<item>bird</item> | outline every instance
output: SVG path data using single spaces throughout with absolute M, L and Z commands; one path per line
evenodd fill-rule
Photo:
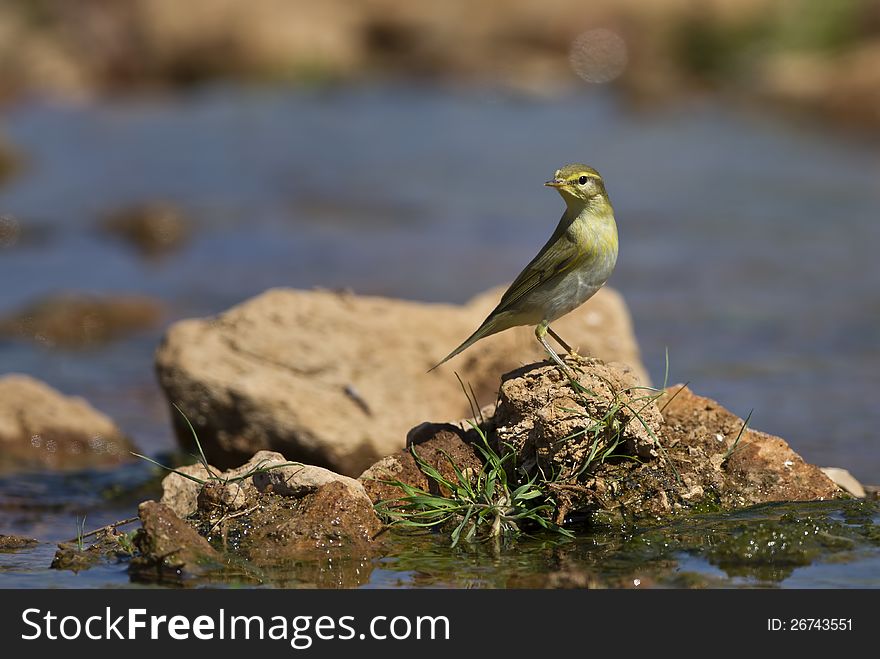
M 613 210 L 603 179 L 596 169 L 581 163 L 573 163 L 556 170 L 553 178 L 543 184 L 557 190 L 567 205 L 555 230 L 546 243 L 516 278 L 502 296 L 498 304 L 477 329 L 445 358 L 431 368 L 429 372 L 456 356 L 481 339 L 516 326 L 535 326 L 535 335 L 553 361 L 567 373 L 571 371 L 547 341 L 547 333 L 570 355 L 578 354 L 550 327 L 551 323 L 582 305 L 604 285 L 614 270 L 618 255 L 618 233 Z

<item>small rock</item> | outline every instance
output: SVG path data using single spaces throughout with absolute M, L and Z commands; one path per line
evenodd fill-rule
M 65 396 L 40 381 L 25 375 L 10 374 L 0 378 L 0 471 L 34 469 L 73 470 L 97 466 L 116 465 L 132 459 L 129 451 L 137 450 L 110 418 L 94 409 L 84 399 Z
M 140 580 L 159 581 L 171 578 L 177 578 L 183 574 L 198 574 L 204 570 L 206 566 L 220 561 L 220 556 L 205 538 L 200 535 L 188 524 L 175 515 L 169 507 L 154 501 L 148 501 L 139 505 L 138 514 L 142 524 L 142 528 L 135 537 L 135 545 L 141 554 L 132 559 L 129 571 L 133 578 Z
M 112 296 L 61 295 L 48 297 L 0 319 L 0 336 L 31 340 L 48 347 L 81 348 L 107 343 L 156 326 L 161 320 L 164 314 L 162 306 L 152 299 L 140 296 Z
M 384 501 L 389 502 L 401 497 L 403 493 L 401 489 L 391 482 L 398 481 L 426 492 L 429 488 L 429 480 L 421 470 L 411 453 L 405 449 L 396 453 L 381 459 L 365 470 L 358 478 L 362 483 L 369 497 L 374 504 Z
M 158 257 L 180 249 L 187 242 L 190 232 L 190 227 L 182 212 L 174 205 L 162 202 L 155 202 L 118 210 L 110 214 L 101 221 L 99 226 L 101 230 L 126 242 L 146 257 Z
M 261 492 L 272 492 L 279 495 L 299 498 L 311 493 L 330 482 L 340 482 L 350 491 L 351 496 L 368 498 L 363 485 L 355 479 L 341 475 L 326 469 L 310 465 L 294 464 L 274 468 L 270 462 L 268 470 L 255 474 L 252 479 L 255 487 Z
M 457 479 L 453 465 L 465 474 L 469 472 L 475 474 L 484 467 L 473 446 L 468 442 L 468 433 L 451 424 L 423 423 L 411 430 L 407 437 L 408 448 L 380 460 L 365 471 L 359 478 L 373 502 L 392 501 L 402 496 L 403 490 L 387 481 L 398 481 L 419 489 L 437 494 L 449 495 L 447 491 L 432 479 L 428 478 L 421 469 L 413 454 L 414 450 L 420 460 L 438 470 L 444 478 L 454 483 Z
M 206 483 L 214 483 L 223 485 L 222 491 L 216 487 L 204 494 L 203 501 L 205 506 L 214 507 L 214 504 L 237 510 L 245 507 L 253 502 L 256 489 L 251 479 L 242 477 L 268 465 L 287 462 L 280 453 L 268 451 L 260 451 L 250 458 L 246 463 L 236 468 L 222 471 L 208 464 L 210 473 L 201 462 L 177 468 L 178 471 L 205 482 L 200 483 L 173 472 L 167 475 L 162 481 L 163 495 L 160 502 L 168 506 L 181 518 L 185 518 L 194 513 L 199 507 L 199 499 Z
M 852 495 L 858 498 L 866 498 L 866 491 L 862 484 L 845 469 L 833 467 L 825 467 L 820 470 L 835 483 Z
M 29 538 L 21 536 L 0 534 L 0 551 L 10 551 L 33 546 L 40 543 L 35 539 Z
M 161 484 L 163 492 L 160 502 L 168 507 L 181 518 L 185 518 L 197 510 L 198 506 L 197 501 L 202 485 L 179 474 L 172 472 L 163 479 Z M 210 474 L 201 462 L 190 465 L 177 467 L 176 470 L 203 481 L 207 481 Z M 211 468 L 211 473 L 218 474 L 219 470 Z

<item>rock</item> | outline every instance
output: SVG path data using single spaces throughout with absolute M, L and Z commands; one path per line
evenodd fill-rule
M 209 481 L 202 486 L 197 497 L 197 508 L 204 513 L 221 517 L 229 513 L 244 510 L 250 504 L 246 491 L 246 486 L 241 482 L 226 483 L 218 481 Z
M 398 481 L 425 491 L 447 495 L 447 491 L 422 471 L 413 454 L 413 448 L 420 460 L 438 470 L 444 478 L 454 483 L 457 479 L 452 464 L 465 474 L 479 472 L 483 464 L 471 442 L 476 438 L 452 424 L 441 424 L 423 423 L 411 430 L 407 437 L 407 448 L 380 460 L 362 473 L 359 478 L 373 503 L 397 499 L 403 495 L 403 490 L 387 481 Z
M 421 470 L 411 453 L 405 450 L 401 450 L 376 462 L 364 471 L 359 477 L 369 497 L 374 504 L 384 501 L 392 501 L 401 497 L 403 493 L 400 488 L 386 481 L 398 481 L 427 492 L 429 488 L 429 480 Z
M 203 572 L 207 566 L 220 562 L 220 555 L 205 538 L 200 535 L 188 524 L 175 515 L 169 507 L 154 501 L 147 501 L 139 505 L 138 513 L 143 526 L 133 540 L 140 554 L 131 561 L 129 571 L 132 577 L 138 580 L 165 580 L 169 578 L 176 578 L 184 574 L 194 575 Z
M 302 556 L 305 551 L 341 548 L 364 551 L 369 548 L 383 527 L 367 497 L 353 494 L 350 487 L 339 481 L 330 481 L 300 499 L 285 498 L 275 496 L 265 500 L 263 505 L 249 516 L 249 532 L 243 544 L 243 548 L 248 558 L 262 563 L 281 561 Z
M 143 257 L 159 257 L 180 249 L 188 241 L 190 230 L 189 224 L 181 211 L 173 205 L 162 202 L 155 202 L 117 210 L 105 217 L 99 224 L 99 228 L 107 234 L 123 240 L 137 250 Z
M 203 485 L 178 474 L 171 472 L 161 482 L 163 492 L 160 503 L 167 506 L 179 517 L 186 518 L 198 509 L 198 497 Z M 202 463 L 176 467 L 178 471 L 207 482 L 209 476 L 209 472 Z M 211 467 L 211 473 L 219 473 L 218 469 Z
M 662 418 L 654 400 L 627 369 L 593 359 L 568 359 L 568 363 L 579 371 L 579 381 L 587 393 L 578 394 L 555 365 L 534 364 L 506 374 L 502 379 L 499 401 L 494 420 L 497 446 L 511 447 L 517 454 L 516 463 L 529 472 L 538 469 L 563 480 L 570 479 L 585 466 L 597 451 L 636 456 L 641 459 L 656 458 Z
M 846 469 L 833 467 L 825 467 L 820 470 L 837 485 L 852 495 L 858 498 L 866 498 L 866 491 L 863 485 L 856 479 Z
M 48 297 L 0 319 L 0 336 L 33 340 L 48 347 L 81 348 L 106 343 L 155 326 L 160 322 L 164 314 L 162 306 L 152 299 L 140 296 L 113 296 L 62 295 Z
M 208 464 L 209 472 L 201 462 L 177 468 L 178 471 L 205 482 L 200 483 L 173 472 L 168 474 L 162 481 L 163 495 L 160 502 L 168 506 L 181 518 L 186 518 L 201 508 L 203 510 L 222 508 L 226 510 L 239 510 L 253 504 L 257 490 L 251 477 L 241 478 L 245 475 L 270 465 L 287 464 L 284 456 L 277 452 L 261 451 L 250 458 L 246 463 L 235 468 L 224 471 Z M 215 485 L 207 492 L 203 492 L 206 484 Z
M 819 500 L 839 497 L 843 492 L 817 468 L 806 463 L 782 439 L 749 429 L 740 432 L 744 422 L 713 401 L 697 396 L 682 386 L 660 391 L 640 387 L 628 371 L 599 360 L 569 357 L 567 363 L 579 372 L 579 391 L 553 366 L 533 364 L 504 375 L 489 442 L 500 455 L 515 451 L 514 467 L 508 468 L 508 477 L 517 484 L 533 477 L 544 482 L 556 505 L 555 523 L 564 523 L 573 512 L 615 525 L 634 519 L 660 518 L 682 511 L 726 510 L 765 502 Z M 404 472 L 403 460 L 384 461 L 373 468 L 378 474 Z
M 273 289 L 213 319 L 183 321 L 171 326 L 156 355 L 158 378 L 167 398 L 181 407 L 194 426 L 209 459 L 221 466 L 236 465 L 259 449 L 279 450 L 291 460 L 326 467 L 347 475 L 357 475 L 378 459 L 401 449 L 407 431 L 425 419 L 456 419 L 470 414 L 469 405 L 452 372 L 453 368 L 473 387 L 479 399 L 495 399 L 499 374 L 542 355 L 530 328 L 517 328 L 480 341 L 450 365 L 429 373 L 425 372 L 474 329 L 497 300 L 501 290 L 491 291 L 463 307 L 410 302 L 321 291 L 304 291 Z M 605 288 L 581 308 L 555 324 L 561 335 L 584 352 L 597 353 L 608 359 L 630 363 L 636 373 L 643 374 L 628 314 L 619 294 Z M 175 427 L 180 442 L 188 446 L 192 439 L 185 423 L 175 413 Z
M 264 503 L 259 494 L 270 494 L 299 499 L 318 490 L 322 486 L 332 482 L 338 482 L 344 485 L 352 497 L 370 501 L 363 485 L 358 481 L 320 467 L 289 462 L 281 453 L 269 451 L 259 451 L 244 464 L 233 469 L 222 471 L 210 466 L 210 472 L 200 463 L 176 469 L 205 482 L 199 483 L 172 472 L 162 480 L 163 494 L 161 502 L 173 510 L 179 517 L 186 518 L 196 513 L 217 516 L 246 509 Z
M 136 448 L 108 417 L 94 409 L 84 399 L 65 396 L 41 382 L 28 376 L 13 374 L 0 377 L 0 471 L 38 469 L 76 470 L 88 467 L 116 465 L 132 459 L 129 452 Z
M 83 539 L 59 543 L 49 569 L 68 570 L 75 572 L 89 569 L 99 565 L 106 565 L 108 561 L 117 562 L 121 559 L 131 558 L 134 548 L 129 535 L 111 526 L 98 531 L 88 543 Z
M 18 173 L 21 169 L 23 165 L 23 159 L 20 153 L 10 145 L 1 132 L 0 134 L 0 185 L 1 185 Z M 0 246 L 3 246 L 3 238 L 0 234 Z M 1 230 L 3 225 L 0 225 Z
M 816 466 L 808 464 L 781 438 L 750 429 L 740 432 L 745 422 L 711 399 L 699 397 L 681 384 L 667 389 L 663 400 L 664 442 L 686 482 L 701 485 L 707 492 L 711 490 L 724 508 L 776 501 L 796 501 L 821 500 L 839 497 L 842 491 Z
M 39 544 L 38 540 L 21 536 L 0 534 L 0 551 L 11 551 L 23 548 L 27 548 Z
M 261 565 L 294 559 L 312 560 L 316 549 L 325 557 L 328 550 L 343 550 L 346 560 L 373 551 L 374 538 L 383 527 L 362 484 L 356 480 L 310 465 L 291 464 L 280 453 L 261 451 L 237 468 L 209 476 L 201 465 L 182 468 L 188 473 L 207 480 L 204 485 L 190 481 L 177 474 L 170 474 L 163 483 L 167 499 L 187 515 L 189 524 L 175 518 L 188 529 L 187 535 L 200 528 L 212 540 L 218 540 L 234 555 L 255 561 Z M 344 568 L 338 577 L 347 583 L 360 582 L 358 567 L 349 575 Z M 159 506 L 171 516 L 170 506 L 149 502 L 141 506 Z M 147 535 L 154 532 L 145 525 Z M 181 560 L 188 563 L 190 559 L 185 556 Z M 316 581 L 325 580 L 316 574 Z M 148 567 L 156 562 L 147 560 Z
M 261 492 L 271 492 L 282 496 L 301 497 L 314 492 L 322 486 L 332 482 L 339 482 L 347 488 L 351 496 L 368 498 L 363 485 L 355 479 L 341 475 L 326 469 L 310 465 L 294 464 L 278 467 L 268 464 L 269 470 L 254 475 L 252 480 L 255 487 Z

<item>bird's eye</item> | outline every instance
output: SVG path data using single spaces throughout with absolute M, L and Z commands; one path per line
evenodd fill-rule
M 587 183 L 588 177 L 586 176 L 580 176 L 578 180 L 578 181 L 580 185 L 584 185 Z

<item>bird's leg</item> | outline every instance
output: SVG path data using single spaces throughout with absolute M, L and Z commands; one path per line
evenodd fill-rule
M 576 357 L 580 355 L 565 341 L 548 325 L 546 329 L 553 339 L 557 341 L 568 354 Z
M 567 366 L 546 340 L 546 335 L 549 329 L 547 322 L 543 322 L 536 327 L 535 332 L 536 337 L 553 360 L 563 371 L 569 379 L 577 380 L 577 377 L 574 373 L 571 368 Z

